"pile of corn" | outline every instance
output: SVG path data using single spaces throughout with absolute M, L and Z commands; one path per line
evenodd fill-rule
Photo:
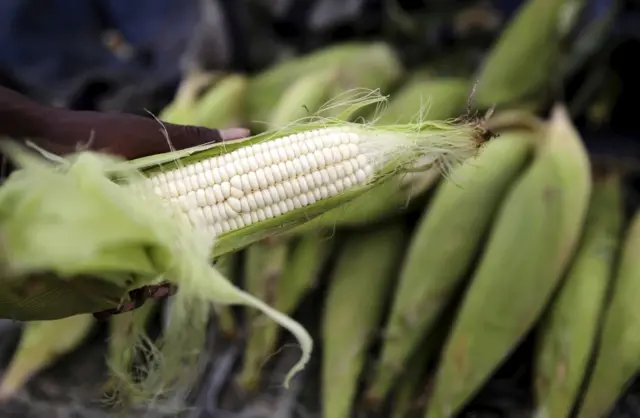
M 640 367 L 640 315 L 634 305 L 640 297 L 640 263 L 635 257 L 640 245 L 640 212 L 628 217 L 623 211 L 624 175 L 615 165 L 595 162 L 589 157 L 565 107 L 557 102 L 546 115 L 541 115 L 563 62 L 560 45 L 569 29 L 567 8 L 580 6 L 576 1 L 530 0 L 523 5 L 479 69 L 470 69 L 468 77 L 442 75 L 435 67 L 407 70 L 391 48 L 383 43 L 342 44 L 279 64 L 258 75 L 223 74 L 203 88 L 200 76 L 186 79 L 178 96 L 159 118 L 171 122 L 215 127 L 248 126 L 256 133 L 293 127 L 298 120 L 320 114 L 331 118 L 346 114 L 353 93 L 376 89 L 391 96 L 388 107 L 379 109 L 376 100 L 350 114 L 349 120 L 369 127 L 411 122 L 414 117 L 445 121 L 465 114 L 471 90 L 474 107 L 496 109 L 486 123 L 499 136 L 489 141 L 478 155 L 447 168 L 445 177 L 436 169 L 390 177 L 352 199 L 282 234 L 262 234 L 248 245 L 224 245 L 214 263 L 235 284 L 284 314 L 295 316 L 310 295 L 323 289 L 319 331 L 314 337 L 321 366 L 320 402 L 324 418 L 348 418 L 363 409 L 393 417 L 457 417 L 528 335 L 535 340 L 532 384 L 535 417 L 606 417 Z M 276 218 L 364 181 L 373 169 L 359 156 L 350 131 L 326 133 L 320 128 L 314 132 L 319 160 L 299 159 L 296 138 L 280 141 L 282 172 L 263 170 L 251 155 L 237 153 L 247 175 L 238 174 L 231 191 L 201 188 L 197 181 L 157 176 L 153 183 L 192 212 L 186 194 L 192 193 L 196 200 L 219 202 L 203 211 L 213 233 L 227 233 L 265 219 Z M 267 385 L 270 360 L 280 355 L 282 331 L 256 310 L 216 306 L 213 318 L 224 339 L 243 342 L 244 352 L 232 386 L 249 398 Z M 20 346 L 0 385 L 0 397 L 9 398 L 35 373 L 79 346 L 94 326 L 90 315 L 26 325 Z M 142 327 L 157 306 L 149 301 L 140 315 L 122 314 L 111 319 L 110 361 L 131 362 L 122 334 L 132 326 Z M 268 176 L 283 176 L 299 167 L 310 169 L 309 182 L 285 182 L 272 193 L 249 193 Z M 210 160 L 198 162 L 208 174 L 218 167 Z M 197 178 L 195 163 L 181 171 Z M 333 135 L 331 151 L 321 142 Z M 327 159 L 339 169 L 323 169 Z M 204 340 L 192 349 L 203 350 Z

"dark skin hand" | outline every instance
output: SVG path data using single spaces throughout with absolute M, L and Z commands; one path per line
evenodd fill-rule
M 59 155 L 72 153 L 81 149 L 100 151 L 131 159 L 167 152 L 171 150 L 169 142 L 175 151 L 202 144 L 242 138 L 249 135 L 249 130 L 242 128 L 232 128 L 223 130 L 161 122 L 151 117 L 90 111 L 79 111 L 43 106 L 12 90 L 0 86 L 0 137 L 7 137 L 17 140 L 28 140 L 42 148 Z M 93 314 L 97 318 L 103 320 L 114 314 L 133 310 L 139 307 L 148 299 L 159 299 L 175 293 L 176 289 L 172 285 L 148 286 L 128 292 L 132 301 L 122 306 Z

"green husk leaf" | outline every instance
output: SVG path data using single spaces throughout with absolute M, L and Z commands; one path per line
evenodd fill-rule
M 384 43 L 370 43 L 350 42 L 331 46 L 303 56 L 295 58 L 274 66 L 250 80 L 249 93 L 249 113 L 253 131 L 261 131 L 266 128 L 262 125 L 270 120 L 269 116 L 283 94 L 289 87 L 293 80 L 296 80 L 320 69 L 328 71 L 334 69 L 340 72 L 340 79 L 331 94 L 335 95 L 353 88 L 361 87 L 370 89 L 381 88 L 381 83 L 386 83 L 384 76 L 388 71 L 393 79 L 394 74 L 399 74 L 397 58 L 389 46 Z M 358 81 L 364 79 L 369 80 L 365 73 L 371 70 L 375 81 L 372 86 L 369 81 Z M 377 65 L 372 68 L 367 68 L 372 62 Z M 330 115 L 345 119 L 335 113 Z
M 535 375 L 537 406 L 537 416 L 544 417 L 569 416 L 586 374 L 587 367 L 595 344 L 601 315 L 613 274 L 622 227 L 622 203 L 620 177 L 617 173 L 609 173 L 596 177 L 592 198 L 581 245 L 559 292 L 550 308 L 546 320 L 542 322 L 537 349 Z
M 95 324 L 94 318 L 90 315 L 78 315 L 52 321 L 36 321 L 27 323 L 23 329 L 20 341 L 11 361 L 4 373 L 0 382 L 0 400 L 5 400 L 13 396 L 32 377 L 42 370 L 53 364 L 61 357 L 77 349 L 86 338 Z
M 203 95 L 191 109 L 193 121 L 193 125 L 219 129 L 241 126 L 245 124 L 246 118 L 246 96 L 248 88 L 248 80 L 246 76 L 241 74 L 231 74 L 223 77 Z
M 583 5 L 583 0 L 529 0 L 522 4 L 501 35 L 481 67 L 474 99 L 479 108 L 513 106 L 537 109 L 546 100 L 550 98 L 554 83 L 559 82 L 557 75 L 563 70 L 561 65 L 563 41 L 574 20 L 564 21 L 570 8 L 573 13 Z
M 373 403 L 383 399 L 398 375 L 406 366 L 412 352 L 417 349 L 424 334 L 430 332 L 461 284 L 484 236 L 489 228 L 502 199 L 518 176 L 524 169 L 533 152 L 534 135 L 527 132 L 514 131 L 503 133 L 500 137 L 491 141 L 477 158 L 471 159 L 454 170 L 436 191 L 418 224 L 404 262 L 385 331 L 379 366 L 368 389 L 368 396 Z
M 277 296 L 277 287 L 282 275 L 289 257 L 289 241 L 284 239 L 265 239 L 246 248 L 244 286 L 248 292 L 257 295 L 272 306 Z M 247 313 L 247 323 L 249 324 L 247 344 L 245 350 L 244 364 L 239 376 L 240 385 L 245 389 L 254 389 L 259 382 L 261 363 L 261 359 L 256 360 L 260 355 L 255 353 L 256 349 L 262 351 L 260 329 L 264 318 L 256 314 Z
M 235 318 L 230 306 L 215 304 L 214 307 L 215 313 L 219 329 L 225 337 L 230 338 L 237 333 L 237 326 Z M 235 252 L 233 253 L 228 253 L 223 256 L 218 258 L 215 263 L 215 267 L 219 270 L 221 274 L 233 283 L 237 283 L 239 274 L 238 273 L 238 265 L 241 253 L 239 252 Z
M 389 105 L 382 116 L 375 121 L 376 124 L 386 124 L 411 123 L 416 116 L 416 109 L 421 109 L 417 117 L 433 119 L 447 119 L 463 111 L 467 101 L 471 86 L 470 82 L 464 78 L 446 77 L 432 77 L 419 73 L 402 85 L 400 89 L 392 95 Z
M 195 121 L 193 109 L 196 107 L 201 91 L 208 86 L 212 85 L 220 76 L 218 73 L 206 73 L 197 71 L 189 74 L 183 79 L 174 98 L 162 111 L 159 116 L 159 119 L 170 123 L 183 124 L 193 124 Z
M 261 249 L 261 255 L 269 260 L 269 265 L 273 266 L 275 260 L 278 268 L 275 275 L 272 268 L 265 266 L 261 275 L 253 273 L 252 275 L 261 278 L 260 282 L 253 285 L 254 289 L 246 289 L 255 294 L 264 294 L 266 299 L 275 309 L 290 315 L 298 305 L 303 296 L 311 289 L 331 249 L 332 239 L 317 232 L 305 235 L 296 239 L 286 240 L 286 247 L 280 243 L 274 252 L 271 246 L 257 244 L 248 248 L 249 253 L 254 246 Z M 240 383 L 244 389 L 255 389 L 259 380 L 261 368 L 273 353 L 279 330 L 269 322 L 264 321 L 265 317 L 253 315 L 247 341 L 243 368 L 239 376 Z M 249 279 L 249 270 L 246 277 Z
M 499 211 L 481 259 L 472 277 L 444 350 L 435 381 L 435 388 L 425 416 L 429 418 L 454 416 L 482 386 L 496 369 L 513 351 L 536 323 L 550 300 L 576 247 L 587 210 L 591 191 L 591 172 L 588 157 L 580 138 L 571 123 L 563 106 L 553 108 L 551 119 L 534 161 L 510 190 Z
M 369 231 L 350 231 L 344 240 L 343 247 L 336 264 L 325 304 L 322 329 L 323 347 L 322 378 L 322 394 L 323 416 L 339 418 L 350 418 L 359 378 L 365 363 L 367 349 L 372 342 L 377 327 L 382 317 L 386 296 L 391 289 L 394 273 L 401 261 L 407 235 L 402 222 L 394 222 Z
M 336 77 L 337 71 L 332 68 L 327 69 L 320 69 L 303 76 L 294 81 L 289 88 L 284 91 L 269 120 L 271 126 L 282 127 L 302 118 L 315 114 L 328 99 L 330 96 L 330 88 Z
M 604 314 L 603 329 L 598 341 L 598 350 L 593 371 L 577 415 L 580 418 L 602 417 L 609 415 L 616 402 L 631 382 L 640 368 L 639 356 L 640 348 L 640 314 L 636 306 L 640 296 L 640 263 L 638 263 L 638 254 L 640 246 L 640 210 L 634 215 L 626 232 L 622 246 L 622 251 L 615 275 L 611 300 Z

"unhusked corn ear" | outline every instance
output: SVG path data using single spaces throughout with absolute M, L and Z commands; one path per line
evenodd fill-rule
M 552 84 L 561 71 L 561 56 L 562 42 L 568 28 L 562 27 L 569 8 L 581 7 L 583 0 L 529 0 L 521 5 L 486 58 L 478 76 L 478 83 L 475 98 L 477 105 L 482 108 L 510 106 L 538 107 L 550 96 Z
M 337 71 L 332 68 L 327 69 L 320 69 L 302 76 L 298 79 L 293 81 L 290 87 L 284 92 L 272 113 L 269 121 L 270 125 L 277 127 L 285 126 L 302 118 L 311 116 L 321 108 L 330 95 L 330 89 L 335 80 Z
M 353 56 L 368 45 L 363 43 L 342 43 L 318 50 L 312 53 L 291 59 L 275 64 L 262 73 L 258 74 L 250 79 L 248 101 L 249 114 L 255 129 L 262 129 L 260 125 L 269 119 L 269 115 L 283 93 L 288 88 L 292 81 L 319 69 L 333 67 Z
M 193 151 L 177 152 L 158 157 L 167 165 L 177 158 L 182 168 L 155 168 L 149 173 L 150 183 L 158 195 L 178 205 L 196 227 L 205 228 L 209 236 L 216 237 L 216 256 L 242 247 L 274 233 L 270 226 L 279 229 L 284 225 L 292 227 L 350 200 L 386 178 L 407 168 L 419 166 L 425 169 L 436 163 L 449 164 L 453 161 L 464 160 L 476 152 L 482 137 L 475 124 L 450 125 L 442 123 L 425 122 L 425 129 L 417 129 L 411 125 L 383 127 L 363 126 L 345 123 L 341 126 L 307 125 L 305 129 L 292 130 L 275 138 L 270 134 L 263 134 L 249 139 L 210 145 L 197 155 L 190 155 Z M 153 167 L 158 155 L 149 162 L 142 159 L 137 163 Z
M 272 246 L 264 245 L 264 240 L 249 247 L 246 251 L 250 254 L 253 247 L 261 248 L 261 256 L 268 258 L 269 266 L 273 266 L 273 259 L 277 264 L 277 271 L 265 268 L 262 275 L 254 273 L 254 277 L 261 279 L 259 283 L 247 284 L 247 290 L 265 299 L 276 309 L 290 315 L 298 305 L 300 300 L 313 285 L 331 249 L 332 238 L 316 232 L 278 243 L 274 252 Z M 273 355 L 278 335 L 278 328 L 269 322 L 264 321 L 265 317 L 248 316 L 253 320 L 248 334 L 243 367 L 239 376 L 240 384 L 246 389 L 254 389 L 259 381 L 260 373 L 267 360 Z M 285 249 L 287 254 L 282 254 Z
M 374 403 L 382 401 L 398 375 L 406 366 L 410 356 L 417 348 L 424 334 L 430 332 L 460 286 L 497 209 L 517 176 L 525 169 L 534 149 L 535 135 L 529 132 L 507 131 L 488 143 L 481 154 L 458 167 L 439 185 L 417 226 L 404 261 L 385 330 L 380 358 L 367 392 L 368 400 Z
M 434 390 L 425 417 L 430 418 L 454 416 L 482 386 L 494 370 L 502 363 L 538 320 L 556 288 L 579 239 L 591 193 L 591 173 L 587 153 L 564 108 L 556 105 L 537 152 L 536 158 L 512 188 L 503 202 L 489 235 L 487 245 L 467 289 L 445 347 L 436 377 Z
M 463 110 L 470 92 L 470 83 L 467 79 L 452 77 L 431 77 L 422 73 L 418 73 L 405 83 L 397 92 L 393 94 L 388 107 L 380 118 L 376 119 L 374 123 L 381 124 L 410 123 L 419 113 L 430 119 L 447 119 Z
M 195 124 L 195 119 L 194 110 L 197 106 L 200 94 L 203 89 L 212 84 L 219 78 L 220 74 L 201 72 L 197 71 L 189 74 L 183 79 L 173 100 L 160 112 L 159 119 L 170 123 L 183 124 Z
M 319 70 L 329 71 L 336 70 L 337 76 L 330 90 L 332 96 L 357 88 L 383 90 L 398 79 L 402 73 L 402 67 L 396 54 L 390 46 L 382 42 L 364 43 L 355 42 L 334 45 L 294 59 L 279 65 L 274 66 L 251 80 L 249 88 L 249 112 L 252 128 L 259 131 L 264 130 L 263 123 L 269 120 L 269 116 L 275 107 L 283 93 L 287 90 L 293 81 Z M 335 116 L 335 112 L 327 111 L 327 115 Z
M 51 365 L 60 357 L 78 348 L 93 328 L 95 321 L 92 315 L 83 314 L 57 320 L 28 322 L 22 331 L 22 335 L 16 351 L 11 361 L 3 374 L 0 384 L 0 400 L 5 400 L 10 398 L 35 374 Z
M 454 300 L 449 304 L 436 327 L 431 332 L 424 334 L 419 349 L 413 352 L 412 358 L 394 386 L 393 395 L 393 418 L 407 418 L 415 416 L 419 411 L 423 411 L 428 398 L 429 381 L 431 377 L 433 365 L 438 363 L 440 351 L 445 341 L 456 313 L 461 291 Z M 374 409 L 381 405 L 373 404 Z
M 249 292 L 272 306 L 277 298 L 277 286 L 281 278 L 290 254 L 288 240 L 277 238 L 268 238 L 247 247 L 245 251 L 246 255 L 244 261 L 244 288 Z M 248 334 L 243 366 L 238 379 L 243 389 L 254 390 L 259 382 L 260 372 L 263 359 L 256 359 L 255 351 L 260 349 L 264 342 L 261 339 L 261 328 L 268 325 L 265 318 L 257 313 L 246 310 L 246 321 L 248 325 Z
M 216 260 L 215 266 L 221 273 L 225 277 L 233 283 L 237 283 L 238 275 L 238 265 L 240 257 L 240 252 L 234 252 L 223 255 Z M 214 309 L 219 329 L 225 337 L 232 337 L 236 332 L 236 323 L 233 312 L 229 306 L 219 305 L 214 305 Z
M 349 231 L 331 277 L 331 282 L 325 304 L 322 325 L 323 354 L 322 369 L 322 393 L 323 417 L 340 418 L 350 417 L 357 388 L 357 384 L 365 362 L 367 349 L 373 340 L 373 335 L 383 313 L 383 309 L 395 275 L 394 273 L 402 258 L 406 235 L 406 229 L 400 220 L 369 231 Z
M 193 125 L 219 129 L 240 126 L 246 124 L 246 98 L 248 82 L 247 76 L 240 74 L 230 74 L 222 77 L 198 99 L 191 111 L 194 120 Z
M 639 354 L 640 350 L 640 312 L 637 307 L 640 296 L 640 264 L 637 257 L 640 252 L 640 210 L 632 218 L 624 237 L 620 259 L 616 269 L 611 298 L 603 317 L 603 326 L 601 335 L 598 340 L 598 350 L 596 355 L 594 368 L 577 414 L 577 418 L 592 418 L 609 416 L 617 401 L 640 368 Z
M 541 325 L 535 364 L 536 416 L 560 417 L 569 416 L 587 372 L 587 368 L 597 337 L 601 316 L 612 278 L 620 239 L 623 214 L 620 177 L 616 172 L 596 173 L 593 195 L 580 247 L 561 288 Z

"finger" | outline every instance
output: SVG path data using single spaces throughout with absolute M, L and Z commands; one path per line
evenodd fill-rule
M 249 136 L 250 132 L 248 129 L 242 128 L 216 129 L 211 129 L 202 127 L 187 125 L 183 125 L 165 124 L 169 141 L 176 150 L 179 150 L 203 144 L 220 142 L 243 138 Z

